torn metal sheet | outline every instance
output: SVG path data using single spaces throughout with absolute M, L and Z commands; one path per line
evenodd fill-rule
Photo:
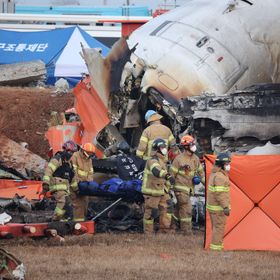
M 137 100 L 135 100 L 129 99 L 125 114 L 124 125 L 123 123 L 123 128 L 129 128 L 138 127 L 140 124 L 140 116 L 138 110 L 138 104 Z
M 49 144 L 52 149 L 54 154 L 62 149 L 62 145 L 68 140 L 72 140 L 76 143 L 81 143 L 81 126 L 80 122 L 73 122 L 71 123 L 67 123 L 63 125 L 59 125 L 50 127 L 46 133 L 45 136 L 48 140 Z
M 195 122 L 198 122 L 197 127 L 207 130 L 207 127 L 203 128 L 203 123 L 199 124 L 200 121 L 204 119 L 210 119 L 218 122 L 225 130 L 222 137 L 230 137 L 237 138 L 249 136 L 264 140 L 272 138 L 280 135 L 279 126 L 280 128 L 280 85 L 276 88 L 277 85 L 273 85 L 274 89 L 258 89 L 254 88 L 235 93 L 225 96 L 204 96 L 192 97 L 185 101 L 185 108 L 186 112 L 193 112 L 191 115 Z
M 19 144 L 0 133 L 0 147 L 1 145 L 0 154 L 0 160 L 6 167 L 14 169 L 18 172 L 25 178 L 35 178 L 41 177 L 44 173 L 46 162 L 43 158 L 33 153 L 29 150 L 23 147 Z
M 105 126 L 109 124 L 110 121 L 108 115 L 108 110 L 101 99 L 97 93 L 91 85 L 89 80 L 85 80 L 87 81 L 82 81 L 74 88 L 73 92 L 76 98 L 75 108 L 81 120 L 83 128 L 82 142 L 94 142 L 96 136 Z
M 109 105 L 109 99 L 110 93 L 119 90 L 122 73 L 124 67 L 126 63 L 130 59 L 131 51 L 128 47 L 125 39 L 121 37 L 113 46 L 110 52 L 105 59 L 102 56 L 96 49 L 83 49 L 83 57 L 86 62 L 90 75 L 91 79 L 91 83 L 97 94 L 98 94 L 104 105 L 107 109 Z
M 23 85 L 28 84 L 28 83 L 45 79 L 47 73 L 45 64 L 43 61 L 39 60 L 34 60 L 36 61 L 30 61 L 17 63 L 0 65 L 0 85 L 18 85 L 16 86 Z

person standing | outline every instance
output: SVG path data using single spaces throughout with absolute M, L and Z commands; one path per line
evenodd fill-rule
M 202 182 L 205 182 L 205 175 L 203 167 L 199 159 L 195 154 L 196 148 L 195 141 L 193 137 L 189 135 L 186 135 L 181 138 L 180 144 L 184 150 L 181 154 L 176 157 L 172 163 L 170 170 L 170 174 L 175 178 L 175 184 L 173 188 L 177 202 L 174 213 L 173 218 L 172 226 L 175 227 L 175 219 L 179 222 L 180 227 L 180 231 L 184 234 L 190 234 L 192 229 L 192 207 L 191 203 L 190 196 L 194 191 L 194 187 L 193 180 L 195 176 L 199 175 Z
M 72 164 L 74 171 L 74 176 L 73 181 L 71 185 L 71 196 L 73 207 L 74 221 L 84 221 L 87 213 L 87 200 L 86 196 L 79 195 L 79 190 L 78 186 L 79 182 L 86 181 L 93 181 L 93 175 L 94 173 L 92 159 L 95 154 L 95 146 L 91 143 L 86 143 L 81 146 L 80 150 L 74 153 L 71 159 Z
M 176 143 L 176 141 L 170 129 L 166 126 L 162 124 L 161 123 L 162 116 L 153 110 L 148 110 L 145 115 L 145 118 L 146 122 L 149 126 L 145 129 L 144 130 L 140 138 L 140 140 L 136 153 L 137 156 L 145 160 L 147 160 L 152 157 L 151 156 L 152 150 L 152 145 L 155 139 L 159 138 L 163 139 L 166 143 L 167 144 L 167 148 L 171 147 L 175 147 Z M 165 158 L 167 162 L 167 154 Z
M 230 182 L 228 173 L 230 170 L 230 164 L 231 160 L 229 155 L 226 153 L 220 153 L 215 160 L 215 164 L 210 174 L 208 187 L 206 208 L 210 215 L 212 227 L 212 237 L 210 247 L 211 250 L 220 251 L 224 249 L 223 240 L 224 234 L 227 217 L 230 215 Z
M 160 223 L 160 231 L 164 232 L 169 230 L 170 224 L 168 220 L 166 222 L 167 212 L 167 201 L 169 197 L 166 184 L 168 180 L 172 186 L 174 183 L 174 178 L 168 173 L 166 163 L 164 159 L 167 154 L 167 146 L 165 140 L 158 138 L 153 141 L 152 149 L 155 154 L 146 163 L 141 190 L 143 194 L 145 202 L 144 203 L 144 212 L 143 225 L 144 233 L 153 233 L 154 229 L 154 222 L 155 214 L 159 209 Z
M 77 151 L 77 145 L 71 140 L 64 143 L 62 147 L 62 151 L 56 153 L 54 157 L 52 157 L 45 170 L 45 173 L 43 177 L 43 189 L 42 194 L 45 195 L 49 190 L 56 201 L 56 206 L 52 220 L 54 221 L 58 221 L 64 218 L 66 212 L 65 208 L 66 204 L 70 204 L 70 197 L 69 199 L 70 191 L 70 184 L 74 176 L 74 172 L 71 164 L 70 159 L 73 153 Z

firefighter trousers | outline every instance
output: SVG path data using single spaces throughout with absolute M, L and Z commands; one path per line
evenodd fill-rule
M 168 194 L 165 194 L 161 196 L 156 196 L 144 195 L 145 202 L 144 207 L 144 212 L 143 225 L 144 233 L 153 233 L 154 231 L 154 219 L 156 215 L 155 212 L 159 211 L 160 228 L 160 232 L 166 232 L 170 229 L 171 221 L 171 215 L 168 213 L 167 208 L 167 200 L 169 200 L 170 199 Z
M 210 215 L 212 228 L 212 237 L 210 247 L 211 250 L 216 250 L 218 251 L 223 249 L 223 240 L 226 223 L 227 216 L 222 212 L 218 212 L 212 213 L 211 211 Z
M 71 195 L 72 204 L 73 208 L 73 220 L 76 221 L 84 221 L 87 214 L 88 203 L 88 199 L 86 196 L 82 196 L 75 192 L 72 192 Z
M 176 219 L 179 223 L 181 232 L 187 234 L 191 233 L 192 227 L 192 207 L 190 197 L 188 193 L 175 191 L 175 195 L 177 200 L 177 204 L 175 206 L 174 213 L 173 218 L 174 216 L 174 220 L 172 222 L 172 228 L 175 228 L 175 221 Z
M 56 209 L 55 207 L 53 218 L 51 218 L 55 221 L 60 220 L 65 217 L 64 216 L 66 212 L 65 208 L 66 204 L 66 203 L 70 203 L 69 195 L 67 192 L 63 191 L 56 191 L 56 192 L 52 194 L 56 202 Z

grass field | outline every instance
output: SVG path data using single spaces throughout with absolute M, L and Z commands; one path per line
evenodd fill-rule
M 93 236 L 83 236 L 67 237 L 63 245 L 47 239 L 38 240 L 26 239 L 1 241 L 1 247 L 12 253 L 24 263 L 27 268 L 27 279 L 45 279 L 54 280 L 67 279 L 71 280 L 100 279 L 184 279 L 268 279 L 280 279 L 280 252 L 248 252 L 244 251 L 238 252 L 210 252 L 203 250 L 203 234 L 199 233 L 193 236 L 164 235 L 148 236 L 138 234 L 97 234 Z

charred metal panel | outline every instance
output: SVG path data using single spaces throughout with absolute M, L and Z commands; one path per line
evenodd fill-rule
M 201 119 L 210 119 L 219 122 L 225 130 L 223 137 L 231 137 L 238 138 L 248 136 L 255 137 L 261 140 L 269 139 L 280 135 L 280 84 L 276 90 L 277 85 L 273 85 L 274 89 L 264 88 L 258 88 L 254 87 L 250 89 L 233 93 L 228 96 L 206 96 L 192 97 L 184 101 L 184 110 L 186 115 L 191 115 L 195 121 L 201 121 Z
M 108 107 L 110 93 L 114 92 L 119 90 L 122 72 L 125 64 L 130 58 L 131 53 L 135 49 L 129 50 L 125 39 L 121 37 L 113 46 L 108 56 L 104 59 L 98 51 L 94 49 L 83 49 L 83 53 L 84 59 L 87 65 L 91 78 L 91 82 L 93 87 L 96 91 L 106 107 Z

